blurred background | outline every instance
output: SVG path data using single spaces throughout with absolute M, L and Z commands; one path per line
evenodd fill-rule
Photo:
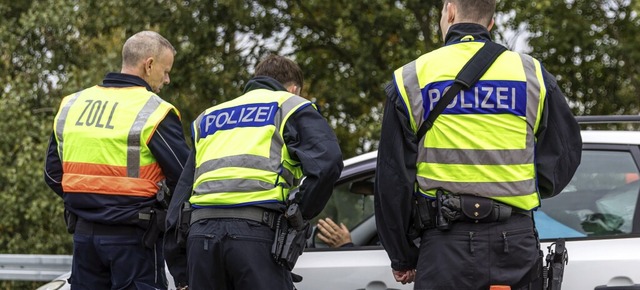
M 439 27 L 442 0 L 280 0 L 260 1 L 238 0 L 197 1 L 183 0 L 150 0 L 128 1 L 106 0 L 66 0 L 20 1 L 0 0 L 0 254 L 71 254 L 72 242 L 64 227 L 62 201 L 43 183 L 43 162 L 55 114 L 62 98 L 80 89 L 100 83 L 106 72 L 120 70 L 122 44 L 131 35 L 142 30 L 155 30 L 170 40 L 178 51 L 171 75 L 171 82 L 159 95 L 181 110 L 186 137 L 190 140 L 189 123 L 203 110 L 215 104 L 237 97 L 253 71 L 253 67 L 265 54 L 276 53 L 295 59 L 304 71 L 305 81 L 302 96 L 314 101 L 335 130 L 346 158 L 377 149 L 384 98 L 384 87 L 391 79 L 393 70 L 442 45 Z M 640 2 L 628 0 L 552 1 L 511 0 L 498 2 L 496 25 L 491 32 L 496 41 L 516 51 L 530 54 L 540 60 L 546 69 L 556 76 L 576 115 L 638 114 L 640 81 L 640 18 Z M 0 281 L 0 289 L 34 289 L 40 282 Z

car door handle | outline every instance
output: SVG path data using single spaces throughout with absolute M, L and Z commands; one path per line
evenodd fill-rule
M 401 289 L 393 288 L 387 288 L 386 284 L 384 282 L 380 281 L 370 281 L 365 288 L 355 289 L 358 290 L 399 290 Z
M 613 286 L 601 285 L 594 288 L 594 290 L 640 290 L 640 284 L 634 284 L 636 285 L 620 286 Z

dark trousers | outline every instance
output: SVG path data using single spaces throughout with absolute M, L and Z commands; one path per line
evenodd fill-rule
M 531 279 L 529 272 L 535 265 L 540 256 L 539 249 L 539 242 L 532 218 L 521 214 L 514 214 L 506 222 L 480 223 L 455 222 L 449 231 L 441 231 L 434 229 L 424 231 L 420 244 L 420 252 L 416 273 L 415 290 L 439 290 L 452 289 L 459 290 L 487 290 L 492 285 L 508 285 L 515 289 L 521 289 L 529 283 Z
M 92 223 L 79 219 L 73 238 L 74 243 L 72 267 L 70 282 L 72 290 L 138 290 L 167 289 L 167 281 L 164 268 L 164 258 L 162 252 L 162 239 L 160 238 L 153 249 L 147 248 L 142 244 L 143 229 L 136 226 L 111 226 Z
M 241 219 L 207 219 L 194 223 L 190 228 L 187 243 L 187 253 L 189 280 L 189 289 L 198 290 L 289 290 L 294 289 L 290 271 L 275 263 L 270 253 L 275 234 L 274 230 L 257 222 Z

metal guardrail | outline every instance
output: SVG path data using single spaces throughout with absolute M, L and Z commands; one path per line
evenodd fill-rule
M 0 254 L 0 280 L 15 281 L 49 281 L 71 270 L 72 256 L 68 255 L 36 255 L 14 254 Z
M 619 123 L 640 123 L 640 115 L 594 115 L 592 116 L 576 116 L 576 121 L 580 124 L 598 124 Z

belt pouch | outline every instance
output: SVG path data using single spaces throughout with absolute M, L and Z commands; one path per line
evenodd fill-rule
M 483 220 L 491 215 L 494 207 L 494 202 L 490 199 L 476 196 L 468 195 L 461 195 L 461 205 L 462 211 L 465 217 L 469 219 L 474 221 L 478 221 Z

